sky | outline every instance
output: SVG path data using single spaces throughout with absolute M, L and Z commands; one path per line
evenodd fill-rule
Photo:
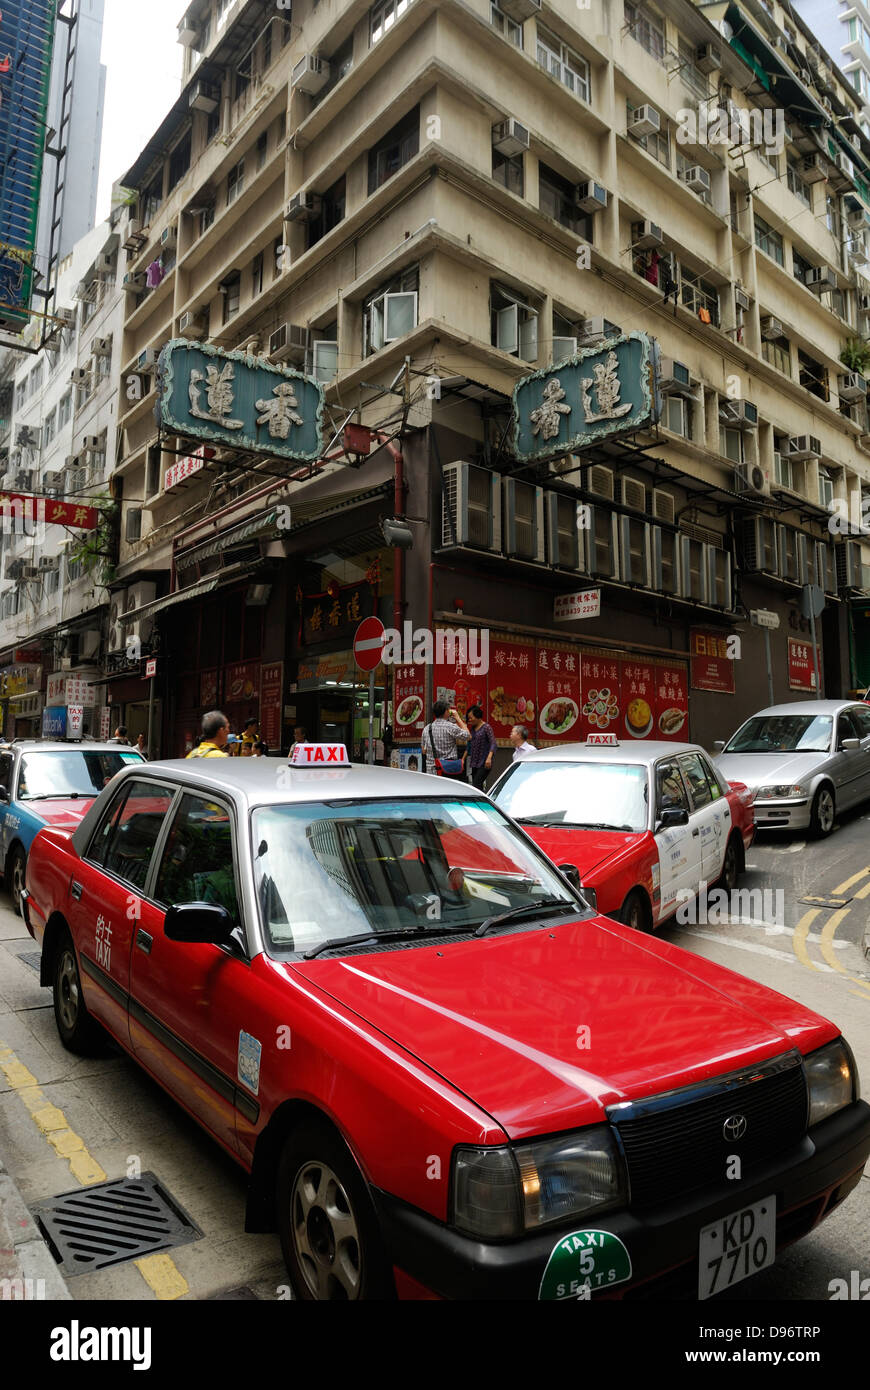
M 96 215 L 97 223 L 107 219 L 110 209 L 112 183 L 127 171 L 179 94 L 183 49 L 177 42 L 177 26 L 186 9 L 183 0 L 106 0 L 101 59 L 107 70 L 105 107 Z

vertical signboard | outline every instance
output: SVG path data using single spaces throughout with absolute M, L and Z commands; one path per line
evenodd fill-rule
M 806 691 L 815 691 L 817 684 L 816 673 L 813 668 L 813 649 L 811 643 L 806 641 L 800 641 L 788 636 L 788 670 L 789 688 L 793 690 Z
M 728 645 L 726 637 L 719 633 L 693 627 L 690 631 L 691 684 L 694 689 L 735 694 L 734 661 L 728 655 Z
M 262 664 L 260 676 L 260 692 L 259 721 L 260 737 L 272 752 L 280 749 L 282 740 L 282 722 L 281 717 L 283 686 L 283 662 L 272 662 Z
M 583 699 L 581 740 L 585 740 L 591 733 L 606 732 L 619 736 L 621 731 L 621 694 L 620 661 L 617 654 L 584 652 L 581 658 L 582 690 Z
M 538 738 L 542 745 L 559 741 L 576 741 L 579 736 L 581 703 L 580 668 L 580 655 L 576 650 L 558 645 L 538 643 L 537 648 L 537 676 Z
M 635 739 L 658 739 L 660 734 L 655 725 L 655 668 L 653 662 L 630 658 L 622 663 L 621 689 L 625 713 L 622 727 L 619 732 L 621 738 L 626 732 Z
M 655 704 L 656 738 L 685 742 L 688 738 L 688 672 L 686 666 L 677 662 L 656 663 Z
M 415 742 L 419 744 L 423 727 L 428 719 L 425 707 L 425 668 L 422 663 L 401 664 L 393 668 L 393 743 Z M 396 765 L 403 766 L 401 759 Z
M 56 0 L 2 0 L 0 19 L 0 327 L 17 334 L 28 324 L 34 276 L 34 256 L 43 168 L 46 117 L 57 8 Z

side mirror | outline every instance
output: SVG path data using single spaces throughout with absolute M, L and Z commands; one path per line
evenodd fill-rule
M 581 883 L 579 869 L 573 864 L 566 863 L 558 866 L 559 870 L 572 886 L 577 890 L 581 890 Z
M 841 744 L 841 748 L 846 751 L 851 751 L 861 749 L 861 740 L 857 738 L 847 737 L 842 740 Z
M 722 752 L 726 745 L 724 740 L 716 740 L 713 745 L 715 752 Z
M 685 807 L 670 807 L 662 810 L 659 815 L 659 824 L 660 828 L 674 828 L 688 824 L 689 820 L 689 814 Z
M 201 902 L 191 902 L 170 906 L 167 910 L 164 922 L 164 934 L 169 940 L 187 943 L 200 943 L 222 945 L 230 944 L 234 923 L 230 914 L 223 905 Z

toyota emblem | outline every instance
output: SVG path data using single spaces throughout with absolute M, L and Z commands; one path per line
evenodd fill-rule
M 727 1118 L 723 1125 L 723 1136 L 726 1141 L 736 1141 L 744 1137 L 748 1127 L 748 1121 L 744 1115 L 737 1114 Z

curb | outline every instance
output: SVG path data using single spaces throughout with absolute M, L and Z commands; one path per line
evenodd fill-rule
M 17 1187 L 0 1157 L 0 1301 L 32 1299 L 71 1300 L 72 1296 L 64 1279 Z

